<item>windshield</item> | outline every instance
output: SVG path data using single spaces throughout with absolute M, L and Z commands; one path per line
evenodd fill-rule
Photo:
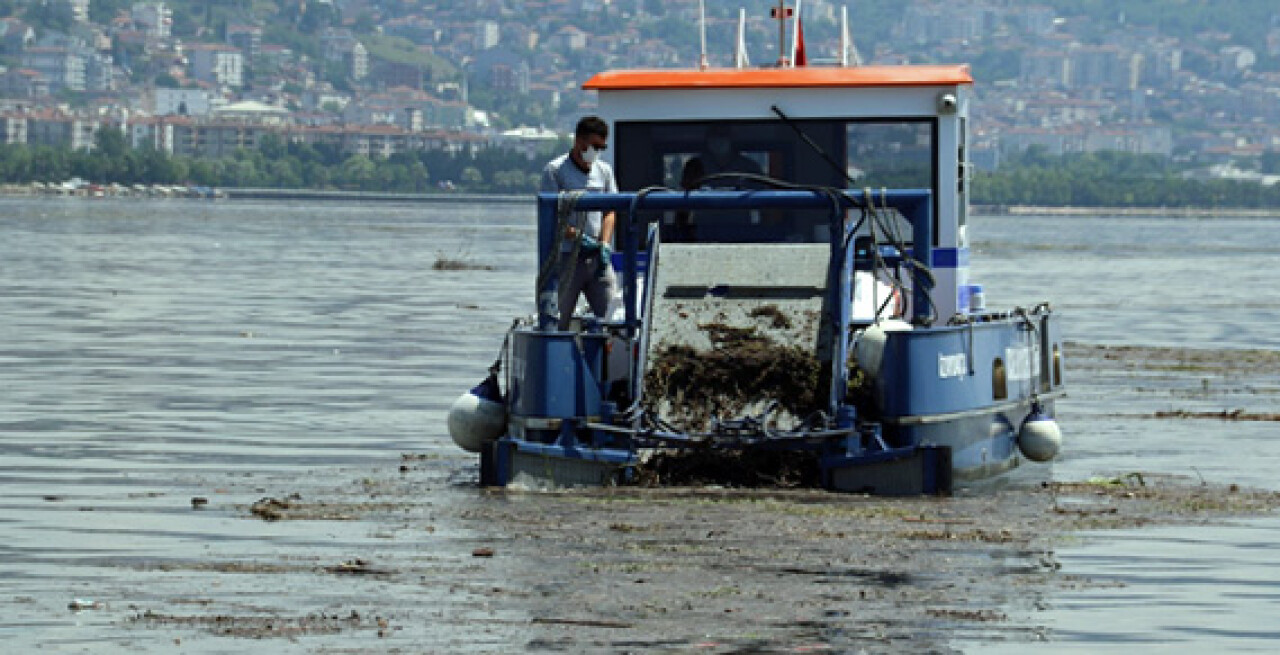
M 619 122 L 616 127 L 617 177 L 621 190 L 635 191 L 656 185 L 673 189 L 718 188 L 767 188 L 762 176 L 797 184 L 847 188 L 934 189 L 935 127 L 933 120 L 799 120 L 788 123 L 777 119 L 766 121 Z M 770 211 L 730 211 L 672 212 L 662 220 L 662 240 L 681 242 L 824 242 L 829 240 L 829 215 L 822 211 Z

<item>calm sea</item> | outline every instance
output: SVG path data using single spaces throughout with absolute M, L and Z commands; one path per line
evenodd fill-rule
M 314 533 L 192 511 L 187 498 L 233 478 L 245 481 L 227 492 L 241 502 L 276 489 L 270 482 L 385 464 L 389 453 L 423 452 L 440 462 L 436 503 L 474 503 L 472 460 L 456 450 L 443 429 L 444 410 L 457 394 L 479 380 L 513 317 L 531 312 L 534 268 L 531 204 L 341 204 L 23 199 L 0 199 L 0 639 L 14 652 L 168 650 L 135 631 L 121 637 L 119 612 L 68 612 L 72 600 L 104 602 L 117 609 L 191 594 L 162 574 L 166 562 L 185 567 L 202 555 L 270 561 L 282 548 L 304 562 L 337 561 L 379 540 L 378 535 L 329 523 Z M 996 308 L 1050 300 L 1065 317 L 1069 339 L 1082 343 L 1220 349 L 1280 348 L 1279 219 L 1001 216 L 973 220 L 974 278 L 985 285 L 988 306 Z M 1104 582 L 1048 598 L 1036 618 L 1050 628 L 1043 651 L 1115 652 L 1159 645 L 1162 651 L 1274 650 L 1280 643 L 1280 520 L 1268 517 L 1206 528 L 1166 528 L 1088 535 L 1057 554 L 1065 573 Z M 1126 381 L 1071 378 L 1071 397 L 1058 405 L 1068 442 L 1054 475 L 1071 480 L 1128 471 L 1157 471 L 1279 490 L 1280 444 L 1274 423 L 1151 420 L 1118 416 L 1169 409 L 1177 393 L 1151 393 Z M 1277 411 L 1280 372 L 1261 372 L 1255 387 L 1180 400 L 1175 408 Z M 492 267 L 486 271 L 442 272 L 431 269 L 440 256 Z M 962 645 L 975 652 L 1035 649 L 1037 643 Z M 323 598 L 330 591 L 307 588 L 269 590 Z M 220 593 L 243 593 L 247 607 L 264 589 L 221 589 Z M 1208 388 L 1225 381 L 1195 379 L 1187 386 Z

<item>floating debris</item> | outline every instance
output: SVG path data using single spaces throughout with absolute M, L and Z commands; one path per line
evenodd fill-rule
M 286 512 L 292 508 L 294 500 L 300 500 L 300 497 L 295 494 L 286 499 L 266 498 L 261 499 L 250 506 L 250 513 L 263 519 L 269 521 L 274 521 L 286 518 Z
M 490 271 L 495 269 L 492 265 L 481 264 L 463 259 L 450 257 L 439 255 L 432 266 L 433 270 L 446 271 L 462 271 L 473 270 Z
M 612 628 L 619 628 L 623 629 L 635 627 L 633 623 L 621 621 L 594 619 L 559 618 L 547 617 L 535 617 L 530 622 L 534 624 L 578 626 L 583 627 Z
M 385 621 L 376 616 L 372 622 L 353 609 L 349 614 L 312 613 L 302 616 L 217 614 L 213 615 L 178 615 L 146 610 L 132 617 L 134 622 L 159 626 L 200 628 L 217 635 L 233 637 L 260 639 L 270 637 L 294 638 L 304 635 L 328 635 L 354 629 L 384 630 Z
M 1222 410 L 1217 412 L 1207 411 L 1174 410 L 1162 411 L 1156 411 L 1150 418 L 1163 419 L 1173 418 L 1178 419 L 1211 419 L 1233 421 L 1247 421 L 1280 422 L 1280 413 L 1251 413 L 1239 408 L 1231 410 Z
M 389 574 L 393 572 L 389 569 L 379 568 L 372 565 L 368 560 L 358 558 L 336 565 L 323 567 L 326 572 L 334 574 L 361 575 L 376 575 Z

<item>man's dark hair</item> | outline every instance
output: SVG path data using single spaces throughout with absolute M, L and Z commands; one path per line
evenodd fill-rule
M 609 130 L 608 125 L 605 121 L 596 116 L 584 116 L 577 124 L 575 131 L 575 137 L 583 137 L 591 135 L 599 136 L 607 139 Z

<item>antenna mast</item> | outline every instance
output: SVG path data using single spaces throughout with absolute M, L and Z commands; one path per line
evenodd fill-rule
M 854 43 L 849 29 L 848 14 L 848 6 L 842 6 L 841 13 L 840 61 L 842 66 L 847 66 L 851 64 L 854 66 L 861 66 L 862 64 L 860 56 Z
M 786 27 L 786 19 L 792 16 L 792 8 L 786 5 L 785 0 L 778 0 L 777 6 L 771 8 L 771 17 L 778 21 L 779 25 L 779 38 L 778 45 L 779 51 L 778 66 L 784 66 L 788 64 L 789 58 L 787 55 L 785 26 Z
M 709 67 L 707 52 L 706 29 L 705 0 L 699 0 L 699 4 L 700 18 L 699 22 L 700 28 L 700 44 L 701 48 L 700 52 L 699 67 L 702 71 Z

